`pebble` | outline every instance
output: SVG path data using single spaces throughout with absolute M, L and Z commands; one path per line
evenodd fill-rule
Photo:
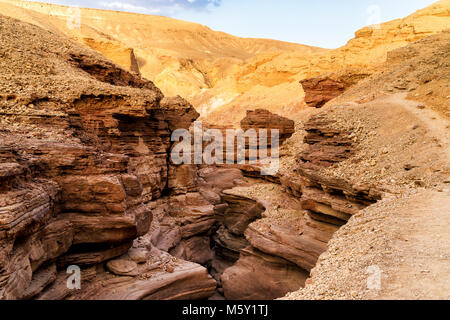
M 425 187 L 426 185 L 424 181 L 420 180 L 416 180 L 415 182 L 414 180 L 414 184 L 419 187 Z
M 147 262 L 149 256 L 149 252 L 147 250 L 139 248 L 131 248 L 128 252 L 128 254 L 132 260 L 136 262 L 137 263 L 143 263 Z
M 173 273 L 174 271 L 174 267 L 170 265 L 166 265 L 165 270 L 165 271 L 169 273 Z

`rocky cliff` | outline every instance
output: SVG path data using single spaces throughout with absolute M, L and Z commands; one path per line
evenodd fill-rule
M 151 229 L 153 217 L 160 210 L 159 199 L 168 191 L 170 135 L 172 128 L 188 128 L 199 114 L 182 98 L 166 99 L 152 83 L 122 69 L 90 50 L 82 49 L 66 39 L 37 27 L 1 16 L 0 21 L 1 63 L 1 146 L 0 285 L 0 297 L 4 299 L 60 299 L 64 298 L 103 299 L 164 299 L 209 297 L 217 287 L 205 268 L 194 263 L 176 259 L 147 245 L 144 240 L 134 241 Z M 71 265 L 81 267 L 81 290 L 71 290 L 66 284 L 66 268 Z

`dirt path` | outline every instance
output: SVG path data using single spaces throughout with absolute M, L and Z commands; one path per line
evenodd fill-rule
M 395 208 L 395 215 L 388 215 L 385 222 L 389 227 L 388 232 L 395 237 L 392 247 L 393 253 L 383 264 L 384 266 L 381 290 L 375 298 L 380 299 L 450 299 L 450 194 L 446 192 L 425 191 L 407 198 L 403 206 Z
M 407 299 L 450 299 L 450 194 L 447 189 L 442 189 L 443 192 L 439 192 L 428 190 L 409 197 L 404 206 L 398 207 L 394 214 L 386 217 L 387 224 L 391 226 L 390 233 L 396 235 L 397 239 L 394 243 L 396 254 L 394 259 L 390 259 L 391 263 L 385 264 L 389 267 L 385 272 L 384 288 L 379 293 L 378 299 L 394 299 L 398 298 Z M 450 138 L 449 123 L 432 110 L 418 108 L 418 103 L 413 101 L 405 100 L 406 94 L 392 95 L 387 101 L 402 107 L 421 119 L 422 123 L 426 124 L 427 128 L 440 142 L 443 146 L 443 151 L 450 160 L 449 146 Z
M 439 114 L 431 109 L 427 108 L 422 104 L 418 102 L 411 100 L 406 100 L 407 93 L 402 93 L 393 95 L 384 100 L 385 101 L 404 108 L 405 109 L 415 116 L 417 116 L 427 127 L 430 132 L 438 138 L 443 145 L 443 149 L 448 153 L 450 150 L 450 125 L 449 121 L 444 118 Z M 425 107 L 424 109 L 418 108 L 419 104 Z

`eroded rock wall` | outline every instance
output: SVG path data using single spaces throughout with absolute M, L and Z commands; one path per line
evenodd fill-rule
M 0 164 L 0 299 L 153 299 L 206 298 L 214 293 L 216 283 L 202 266 L 173 257 L 153 247 L 146 238 L 152 226 L 152 222 L 164 206 L 166 191 L 176 185 L 168 186 L 169 174 L 168 152 L 171 146 L 170 135 L 173 128 L 187 128 L 199 116 L 190 104 L 178 97 L 168 99 L 149 81 L 123 70 L 95 53 L 75 46 L 69 41 L 49 32 L 8 18 L 0 17 L 1 41 L 4 59 L 1 65 L 0 85 L 5 93 L 1 98 Z M 72 288 L 67 283 L 67 267 L 71 265 L 81 268 L 81 289 Z M 21 45 L 21 51 L 12 48 Z
M 302 286 L 334 231 L 359 209 L 377 200 L 380 196 L 371 188 L 329 178 L 319 170 L 350 157 L 356 146 L 349 133 L 336 128 L 330 120 L 317 116 L 306 124 L 308 148 L 300 154 L 297 169 L 291 174 L 263 177 L 257 174 L 259 166 L 231 166 L 175 165 L 170 162 L 171 134 L 175 129 L 188 129 L 199 114 L 181 97 L 166 98 L 151 82 L 118 67 L 92 51 L 78 47 L 60 36 L 9 18 L 0 17 L 1 70 L 0 189 L 0 298 L 5 299 L 200 299 L 212 296 L 219 283 L 219 292 L 229 299 L 274 299 Z M 243 129 L 254 128 L 280 129 L 282 142 L 293 133 L 293 121 L 261 110 L 249 113 L 242 125 Z M 78 266 L 81 272 L 81 289 L 70 288 L 68 266 Z
M 244 199 L 249 203 L 261 203 L 265 206 L 261 216 L 250 223 L 244 232 L 246 242 L 241 242 L 240 256 L 236 263 L 224 270 L 220 280 L 223 287 L 224 295 L 227 299 L 273 299 L 282 296 L 294 287 L 300 288 L 304 286 L 320 255 L 326 251 L 328 242 L 336 231 L 354 214 L 381 199 L 381 193 L 373 186 L 356 184 L 345 179 L 331 178 L 324 169 L 351 158 L 355 155 L 358 149 L 358 142 L 351 130 L 344 129 L 326 113 L 319 113 L 304 124 L 306 134 L 304 140 L 306 146 L 296 157 L 298 162 L 289 170 L 284 170 L 278 178 L 259 180 L 259 184 L 224 191 L 224 195 L 230 195 Z M 249 174 L 254 177 L 258 171 L 256 166 Z M 241 214 L 248 211 L 241 205 Z M 245 175 L 250 170 L 244 170 Z

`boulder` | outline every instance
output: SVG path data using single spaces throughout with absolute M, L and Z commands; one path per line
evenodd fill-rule
M 107 262 L 106 266 L 109 271 L 117 275 L 128 276 L 134 276 L 138 275 L 138 267 L 136 263 L 136 262 L 130 260 L 120 259 L 114 259 L 116 260 L 111 260 Z

